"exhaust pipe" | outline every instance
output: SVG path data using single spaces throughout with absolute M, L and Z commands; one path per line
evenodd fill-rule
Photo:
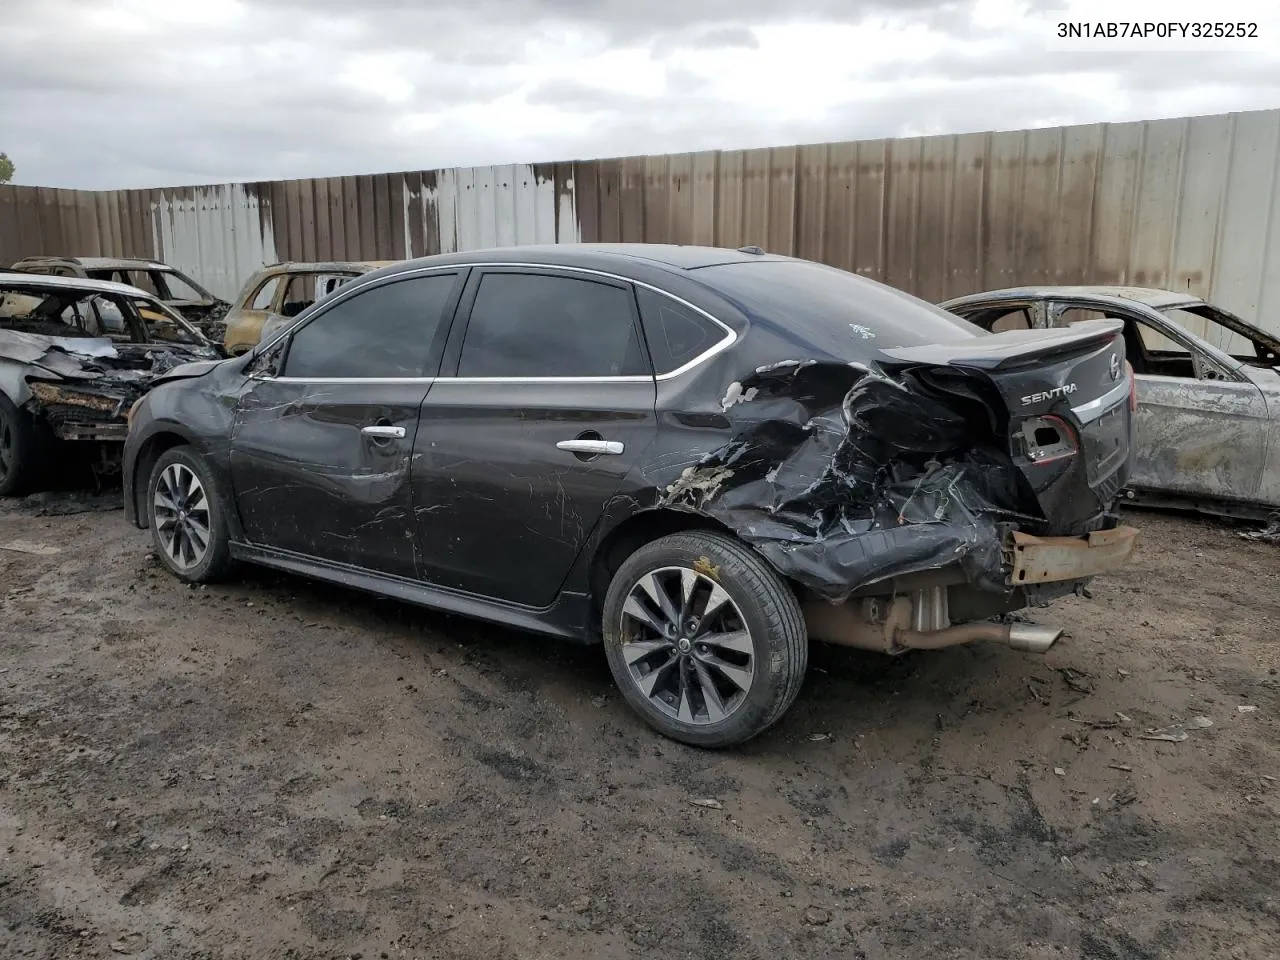
M 1064 631 L 1060 628 L 1027 624 L 1015 624 L 1009 626 L 1005 642 L 1013 649 L 1025 652 L 1042 654 L 1048 651 L 1061 637 Z
M 1044 654 L 1059 640 L 1063 632 L 1062 628 L 1025 624 L 1004 624 L 984 622 L 949 625 L 945 589 L 932 588 L 915 593 L 913 598 L 899 597 L 889 601 L 875 598 L 835 605 L 819 600 L 808 601 L 803 610 L 810 637 L 830 643 L 891 654 L 909 649 L 934 650 L 977 641 L 997 642 L 1022 652 Z

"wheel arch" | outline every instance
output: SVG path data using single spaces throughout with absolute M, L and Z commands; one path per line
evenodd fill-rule
M 646 544 L 671 534 L 698 531 L 715 532 L 740 540 L 729 527 L 709 517 L 691 512 L 664 508 L 654 508 L 632 514 L 615 525 L 602 539 L 593 552 L 588 573 L 588 585 L 592 615 L 593 635 L 597 634 L 606 594 L 613 576 L 629 556 Z
M 161 456 L 172 448 L 185 445 L 194 447 L 198 451 L 199 447 L 185 431 L 175 425 L 165 423 L 160 425 L 142 441 L 133 460 L 133 468 L 130 479 L 130 489 L 126 492 L 134 507 L 137 525 L 145 529 L 149 524 L 149 514 L 146 503 L 147 489 L 154 466 Z

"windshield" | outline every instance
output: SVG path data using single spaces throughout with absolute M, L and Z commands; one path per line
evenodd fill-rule
M 985 331 L 955 315 L 897 289 L 845 271 L 803 260 L 763 260 L 716 265 L 692 271 L 693 275 L 746 308 L 748 313 L 761 314 L 768 320 L 781 320 L 818 346 L 831 349 L 834 355 L 846 355 L 850 341 L 882 349 L 940 343 L 988 335 Z

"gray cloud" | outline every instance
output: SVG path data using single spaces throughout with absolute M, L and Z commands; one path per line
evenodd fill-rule
M 101 0 L 44 0 L 6 7 L 0 38 L 0 147 L 15 160 L 18 180 L 56 186 L 111 187 L 287 178 L 895 136 L 911 131 L 955 132 L 1269 107 L 1280 104 L 1280 58 L 1273 54 L 1060 53 L 1031 48 L 973 23 L 970 0 L 796 0 L 650 0 L 447 0 L 429 7 L 413 0 L 241 0 L 251 17 L 172 27 L 152 35 L 116 34 L 87 23 Z M 825 109 L 799 99 L 792 108 L 758 106 L 768 87 L 723 90 L 717 58 L 771 57 L 764 30 L 781 23 L 851 24 L 869 19 L 936 29 L 958 40 L 930 56 L 904 50 L 904 58 L 868 68 L 860 51 L 850 51 L 849 96 Z M 580 58 L 637 50 L 647 65 L 635 78 L 624 71 L 600 78 L 579 68 Z
M 706 30 L 692 38 L 689 45 L 694 49 L 740 48 L 756 50 L 760 46 L 758 38 L 752 30 L 746 27 L 738 26 L 727 26 Z

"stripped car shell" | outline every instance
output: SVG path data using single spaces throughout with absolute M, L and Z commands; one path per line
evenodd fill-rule
M 248 279 L 226 314 L 223 346 L 229 355 L 238 356 L 253 348 L 265 335 L 272 336 L 315 302 L 333 293 L 344 284 L 365 273 L 388 265 L 395 261 L 334 261 L 330 262 L 282 262 L 265 266 Z
M 396 265 L 354 280 L 241 358 L 173 370 L 145 396 L 133 416 L 125 454 L 126 511 L 138 526 L 155 528 L 151 489 L 173 468 L 198 478 L 224 533 L 223 555 L 581 642 L 604 640 L 609 657 L 635 640 L 605 612 L 623 569 L 649 548 L 682 537 L 727 542 L 772 578 L 816 638 L 888 651 L 990 638 L 1022 650 L 1047 650 L 1057 632 L 981 621 L 1072 592 L 1091 576 L 1126 563 L 1136 537 L 1111 511 L 1127 475 L 1131 423 L 1120 324 L 1103 320 L 1081 329 L 991 335 L 900 291 L 834 268 L 789 258 L 711 248 L 608 244 L 521 248 L 442 255 Z M 578 279 L 625 292 L 645 372 L 605 376 L 461 376 L 479 285 L 512 275 Z M 308 378 L 289 373 L 292 343 L 342 304 L 405 280 L 442 275 L 455 278 L 422 376 Z M 736 605 L 756 603 L 709 553 L 694 556 L 680 576 L 732 592 Z M 1049 575 L 1018 583 L 1017 532 L 1077 561 L 1042 563 Z M 669 735 L 710 746 L 742 740 L 741 731 L 718 739 L 645 717 Z M 793 636 L 784 655 L 801 674 L 808 657 Z M 185 555 L 170 568 L 189 579 L 192 562 Z M 693 345 L 680 363 L 671 337 Z M 566 312 L 566 329 L 591 321 Z M 1091 534 L 1110 532 L 1105 549 Z M 547 339 L 571 335 L 548 326 Z
M 60 257 L 40 256 L 25 258 L 13 264 L 11 269 L 41 275 L 77 277 L 122 283 L 142 289 L 198 327 L 204 335 L 215 341 L 222 336 L 222 318 L 231 305 L 206 289 L 188 275 L 165 263 L 147 259 L 107 257 Z
M 1280 419 L 1280 338 L 1198 297 L 1176 291 L 1124 286 L 1045 286 L 988 291 L 946 301 L 940 306 L 988 330 L 1011 326 L 1044 329 L 1069 327 L 1080 317 L 1110 316 L 1123 324 L 1127 359 L 1135 372 L 1136 410 L 1134 464 L 1125 497 L 1141 504 L 1193 509 L 1212 514 L 1251 520 L 1264 520 L 1280 509 L 1280 446 L 1271 441 Z

